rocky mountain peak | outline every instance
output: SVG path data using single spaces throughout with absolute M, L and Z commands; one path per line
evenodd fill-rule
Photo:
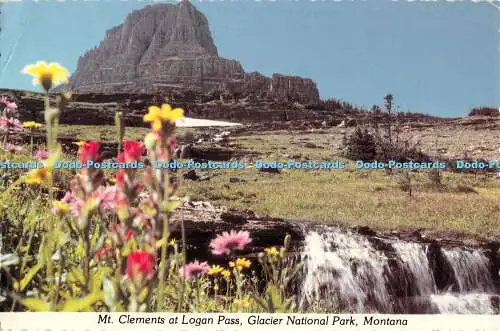
M 159 91 L 175 88 L 209 91 L 219 90 L 225 93 L 244 95 L 253 94 L 290 99 L 296 101 L 314 102 L 320 98 L 314 82 L 309 79 L 305 80 L 299 77 L 280 76 L 280 81 L 260 75 L 255 83 L 255 75 L 247 75 L 238 61 L 219 57 L 211 34 L 206 16 L 197 10 L 190 1 L 184 0 L 176 4 L 161 4 L 149 5 L 128 15 L 123 23 L 107 31 L 105 38 L 97 47 L 87 52 L 79 59 L 76 71 L 71 79 L 73 90 L 78 93 L 93 92 L 107 93 L 126 92 L 155 93 Z

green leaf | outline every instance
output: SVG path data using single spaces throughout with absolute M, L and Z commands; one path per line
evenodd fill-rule
M 101 287 L 104 277 L 109 276 L 112 272 L 111 268 L 105 267 L 101 267 L 99 270 L 91 275 L 90 291 L 95 292 L 100 291 Z
M 21 303 L 25 306 L 31 311 L 38 312 L 46 312 L 50 310 L 50 305 L 44 301 L 40 299 L 34 298 L 27 298 L 21 301 Z
M 78 268 L 73 268 L 69 274 L 68 275 L 68 281 L 75 283 L 78 283 L 83 285 L 85 282 L 84 273 L 83 275 L 83 270 Z
M 138 302 L 142 303 L 146 298 L 148 293 L 148 289 L 149 288 L 145 287 L 140 291 L 138 298 Z
M 64 305 L 62 309 L 62 311 L 67 312 L 71 312 L 90 311 L 90 307 L 97 302 L 103 299 L 103 292 L 96 292 L 98 293 L 94 293 L 90 294 L 83 298 L 74 299 L 67 301 Z
M 20 286 L 19 290 L 22 291 L 23 291 L 30 282 L 35 275 L 39 272 L 42 267 L 42 265 L 43 264 L 39 263 L 37 264 L 28 270 L 27 274 L 25 276 L 21 281 L 19 285 Z
M 171 200 L 162 204 L 162 210 L 165 212 L 171 212 L 178 208 L 178 207 L 182 205 L 183 201 L 184 200 L 178 199 L 174 199 L 176 200 Z

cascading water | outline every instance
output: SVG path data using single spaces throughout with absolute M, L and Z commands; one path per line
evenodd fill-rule
M 358 312 L 375 312 L 379 310 L 390 310 L 389 296 L 385 286 L 384 272 L 386 260 L 382 254 L 374 249 L 367 240 L 362 237 L 338 232 L 325 234 L 311 233 L 306 239 L 306 246 L 302 259 L 306 264 L 302 290 L 302 304 L 315 304 L 325 308 L 329 306 L 341 307 L 346 310 Z M 319 303 L 325 298 L 332 301 Z
M 499 296 L 495 292 L 495 287 L 489 267 L 489 261 L 484 252 L 479 250 L 469 251 L 457 248 L 451 249 L 442 249 L 441 251 L 452 268 L 456 285 L 456 291 L 439 294 L 434 294 L 430 296 L 430 300 L 437 308 L 441 313 L 448 314 L 460 313 L 489 314 L 494 314 L 499 307 L 495 308 L 492 301 Z
M 484 291 L 489 292 L 494 291 L 494 287 L 490 271 L 488 266 L 489 261 L 482 251 L 467 251 L 459 248 L 455 248 L 450 250 L 442 249 L 443 253 L 453 269 L 454 275 L 460 292 L 469 291 Z
M 302 254 L 303 270 L 300 288 L 301 305 L 320 311 L 355 312 L 360 313 L 459 313 L 491 314 L 500 313 L 498 305 L 499 295 L 492 276 L 491 262 L 482 250 L 451 249 L 437 248 L 437 253 L 441 259 L 440 263 L 449 265 L 450 276 L 444 278 L 439 275 L 444 269 L 431 262 L 432 257 L 429 253 L 430 245 L 391 239 L 370 237 L 331 228 L 320 232 L 310 232 L 306 237 Z M 435 275 L 446 280 L 437 283 Z
M 436 286 L 432 271 L 430 267 L 426 252 L 427 246 L 415 243 L 403 242 L 397 241 L 392 244 L 393 247 L 403 263 L 405 263 L 411 273 L 415 286 L 418 290 L 418 294 L 422 296 L 429 295 L 436 292 Z

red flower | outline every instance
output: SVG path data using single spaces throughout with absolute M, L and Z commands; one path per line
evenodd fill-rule
M 96 251 L 95 256 L 98 261 L 107 256 L 109 256 L 112 251 L 112 248 L 110 247 L 105 246 L 97 250 Z
M 125 182 L 125 175 L 126 175 L 124 170 L 118 170 L 115 176 L 115 181 L 116 185 L 123 185 Z M 119 158 L 118 161 L 118 162 L 122 162 Z
M 169 138 L 168 137 L 167 145 L 168 143 L 169 150 L 173 153 L 174 149 L 175 151 L 176 145 L 176 137 L 174 136 Z
M 143 277 L 144 275 L 147 279 L 151 279 L 154 269 L 154 256 L 147 252 L 143 251 L 134 251 L 128 256 L 127 261 L 127 267 L 126 272 L 128 276 L 133 279 L 138 276 Z
M 125 241 L 128 241 L 134 237 L 134 232 L 132 230 L 128 230 L 128 231 L 125 237 Z
M 126 140 L 123 144 L 124 148 L 124 152 L 122 153 L 124 156 L 124 161 L 127 162 L 139 161 L 144 151 L 144 145 L 141 143 L 134 141 L 130 141 Z
M 87 141 L 89 142 L 85 142 L 81 148 L 80 153 L 80 159 L 82 163 L 87 163 L 87 161 L 101 162 L 102 157 L 100 153 L 100 143 L 96 141 Z

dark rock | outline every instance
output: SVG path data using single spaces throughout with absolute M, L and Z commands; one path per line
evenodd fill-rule
M 234 177 L 230 177 L 229 180 L 230 183 L 237 183 L 246 182 L 246 180 L 240 178 Z
M 147 6 L 128 15 L 124 23 L 107 31 L 105 39 L 98 46 L 86 52 L 78 61 L 77 69 L 71 79 L 71 89 L 78 93 L 87 92 L 113 93 L 120 92 L 149 93 L 167 92 L 180 87 L 186 92 L 186 101 L 195 102 L 197 91 L 209 92 L 219 99 L 251 97 L 269 98 L 310 103 L 319 103 L 319 93 L 312 79 L 274 74 L 270 78 L 257 73 L 245 73 L 239 61 L 219 57 L 218 52 L 211 35 L 207 18 L 188 1 L 184 0 L 175 5 L 171 4 L 160 4 Z
M 195 170 L 190 170 L 185 174 L 184 173 L 183 178 L 186 179 L 195 181 L 200 180 L 200 176 L 198 176 Z
M 280 174 L 281 172 L 282 171 L 278 168 L 260 168 L 259 171 L 261 172 L 275 174 Z

